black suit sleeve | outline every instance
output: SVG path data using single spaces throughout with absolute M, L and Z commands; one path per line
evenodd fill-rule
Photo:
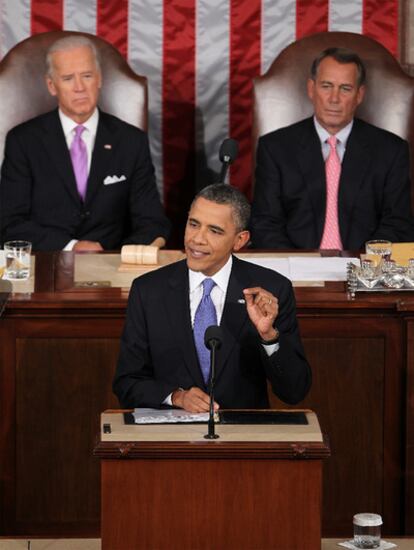
M 2 240 L 31 240 L 34 250 L 62 250 L 72 238 L 70 231 L 66 231 L 61 227 L 57 227 L 52 224 L 45 226 L 37 222 L 32 213 L 33 180 L 30 165 L 28 146 L 16 130 L 11 130 L 6 137 L 5 150 L 5 155 L 2 167 L 0 189 L 0 217 Z
M 270 144 L 268 139 L 264 136 L 259 139 L 257 150 L 256 167 L 256 175 L 252 213 L 251 225 L 252 243 L 255 248 L 273 249 L 296 248 L 287 235 L 286 229 L 287 221 L 281 200 L 282 192 L 282 177 L 276 160 L 277 156 L 276 152 L 270 150 Z
M 277 293 L 279 313 L 275 321 L 275 325 L 279 332 L 279 349 L 269 357 L 261 345 L 263 362 L 267 377 L 271 383 L 273 393 L 284 402 L 291 404 L 295 404 L 304 399 L 310 388 L 312 379 L 310 367 L 306 359 L 301 340 L 297 323 L 295 299 L 291 283 L 286 280 Z
M 137 406 L 159 408 L 167 396 L 176 389 L 176 385 L 161 379 L 156 379 L 154 375 L 149 338 L 147 331 L 147 325 L 144 304 L 144 300 L 139 288 L 139 281 L 135 279 L 129 297 L 125 324 L 121 340 L 120 352 L 113 384 L 113 391 L 117 396 L 122 408 L 132 408 Z
M 151 158 L 148 141 L 146 134 L 140 132 L 140 138 L 136 148 L 136 160 L 132 177 L 131 189 L 129 201 L 130 230 L 128 236 L 123 240 L 123 244 L 150 244 L 155 238 L 159 237 L 168 238 L 170 227 L 170 223 L 164 214 L 157 189 L 156 185 L 154 169 Z
M 390 164 L 388 172 L 384 178 L 384 185 L 381 209 L 381 215 L 376 229 L 371 239 L 386 239 L 394 242 L 405 241 L 411 242 L 414 238 L 414 227 L 409 200 L 411 187 L 409 175 L 409 151 L 407 142 L 400 140 L 394 156 Z

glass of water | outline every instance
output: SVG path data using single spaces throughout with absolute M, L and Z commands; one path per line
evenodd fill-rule
M 353 516 L 354 538 L 353 543 L 357 548 L 370 549 L 378 548 L 380 546 L 381 538 L 381 532 L 382 518 L 380 515 L 371 513 L 360 513 Z
M 14 241 L 9 241 L 4 243 L 4 252 L 6 264 L 4 274 L 4 278 L 10 280 L 22 280 L 30 278 L 30 258 L 32 245 L 30 242 L 21 240 L 16 240 Z
M 408 261 L 408 265 L 406 271 L 406 282 L 409 286 L 414 288 L 414 258 L 410 258 Z
M 366 250 L 366 254 L 374 255 L 379 256 L 382 260 L 386 260 L 390 259 L 392 251 L 392 242 L 387 240 L 372 240 L 365 243 Z
M 380 279 L 381 275 L 379 268 L 372 260 L 368 259 L 362 259 L 361 262 L 361 266 L 357 272 L 357 276 L 361 283 L 367 288 L 371 289 L 377 284 Z

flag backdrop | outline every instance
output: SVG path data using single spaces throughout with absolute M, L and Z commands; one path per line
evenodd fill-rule
M 2 56 L 18 42 L 33 34 L 58 29 L 81 31 L 98 35 L 113 44 L 127 59 L 135 72 L 147 76 L 149 81 L 149 129 L 152 152 L 159 188 L 168 214 L 177 227 L 182 226 L 189 202 L 195 190 L 212 181 L 220 168 L 218 150 L 222 139 L 231 136 L 239 141 L 240 155 L 230 172 L 230 182 L 250 195 L 252 150 L 251 135 L 252 116 L 251 105 L 252 78 L 266 71 L 279 52 L 294 40 L 321 31 L 346 31 L 366 34 L 380 42 L 394 54 L 398 54 L 398 0 L 0 0 L 0 47 Z

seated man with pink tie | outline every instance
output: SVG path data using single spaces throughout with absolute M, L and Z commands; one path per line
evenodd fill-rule
M 258 141 L 255 191 L 253 203 L 251 228 L 253 246 L 257 248 L 282 249 L 361 249 L 366 241 L 374 239 L 386 239 L 396 242 L 414 240 L 414 225 L 410 205 L 409 151 L 407 142 L 397 136 L 354 117 L 355 111 L 364 98 L 365 88 L 365 68 L 359 56 L 351 51 L 340 48 L 329 48 L 321 53 L 313 62 L 307 87 L 308 95 L 314 106 L 314 116 L 261 137 Z
M 152 244 L 163 246 L 168 236 L 170 225 L 164 214 L 156 186 L 154 172 L 146 134 L 141 130 L 115 117 L 101 111 L 97 107 L 102 78 L 98 56 L 94 45 L 88 38 L 81 36 L 70 36 L 57 41 L 48 49 L 46 82 L 50 95 L 57 97 L 58 109 L 37 117 L 14 128 L 7 134 L 0 186 L 0 227 L 3 241 L 19 239 L 32 241 L 34 250 L 56 250 L 95 251 L 120 248 L 124 244 Z

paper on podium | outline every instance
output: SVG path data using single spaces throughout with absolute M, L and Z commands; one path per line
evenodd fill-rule
M 299 425 L 308 423 L 306 416 L 303 411 L 284 411 L 264 410 L 259 409 L 255 410 L 222 410 L 215 412 L 214 417 L 215 423 L 228 424 L 247 424 L 251 425 L 260 424 L 284 424 Z M 209 419 L 209 413 L 193 413 L 187 412 L 181 409 L 164 409 L 142 408 L 135 408 L 133 413 L 126 413 L 124 421 L 128 424 L 143 424 L 196 423 L 200 422 L 207 423 Z
M 209 413 L 190 413 L 180 409 L 166 409 L 140 408 L 136 408 L 132 414 L 135 424 L 155 424 L 178 423 L 208 422 L 209 418 Z

